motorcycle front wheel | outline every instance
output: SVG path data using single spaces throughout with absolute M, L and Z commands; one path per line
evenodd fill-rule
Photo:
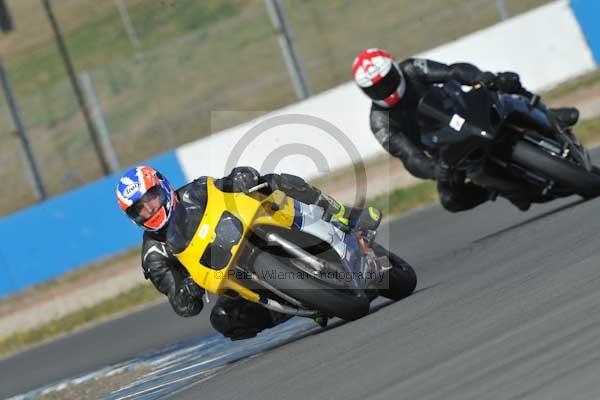
M 536 146 L 523 140 L 519 140 L 513 148 L 512 155 L 512 160 L 520 165 L 549 178 L 563 186 L 571 189 L 577 194 L 585 198 L 590 198 L 600 196 L 600 176 L 597 172 L 599 167 L 594 167 L 591 172 L 572 162 L 551 154 Z
M 369 299 L 363 290 L 343 288 L 310 275 L 293 266 L 288 257 L 274 255 L 262 250 L 253 261 L 253 269 L 257 277 L 289 296 L 299 301 L 309 309 L 320 311 L 330 317 L 337 317 L 349 321 L 358 319 L 368 314 L 370 306 Z
M 378 256 L 388 256 L 392 267 L 389 271 L 389 280 L 386 282 L 389 287 L 378 290 L 379 295 L 394 300 L 400 300 L 408 296 L 414 292 L 417 284 L 417 277 L 415 272 L 409 263 L 384 247 L 377 243 L 373 243 L 372 248 Z

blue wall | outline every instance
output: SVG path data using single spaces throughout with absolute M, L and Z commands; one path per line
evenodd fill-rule
M 127 219 L 118 206 L 115 197 L 115 189 L 117 181 L 120 177 L 120 173 L 105 178 L 71 192 L 58 196 L 38 205 L 18 212 L 0 220 L 0 297 L 58 276 L 67 271 L 99 259 L 121 252 L 140 243 L 142 231 Z M 152 166 L 162 172 L 174 186 L 178 187 L 184 184 L 184 174 L 173 151 L 142 163 Z
M 579 23 L 594 57 L 596 64 L 600 65 L 600 25 L 599 21 L 600 17 L 600 0 L 571 0 L 570 5 Z

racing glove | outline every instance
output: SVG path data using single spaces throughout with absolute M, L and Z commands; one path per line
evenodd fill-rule
M 491 72 L 487 71 L 482 73 L 481 74 L 478 80 L 481 85 L 489 89 L 494 90 L 496 89 L 495 84 L 496 79 L 496 75 Z
M 452 183 L 454 175 L 452 170 L 450 166 L 446 162 L 440 161 L 434 167 L 434 177 L 437 182 L 448 183 Z
M 502 92 L 513 94 L 521 94 L 529 98 L 533 95 L 525 90 L 521 84 L 519 74 L 512 72 L 501 72 L 497 74 L 488 71 L 481 74 L 479 81 L 483 86 L 491 90 L 498 90 Z
M 501 72 L 496 75 L 495 83 L 494 83 L 497 89 L 503 92 L 510 93 L 519 94 L 523 89 L 521 84 L 519 75 L 513 72 Z
M 200 298 L 204 293 L 204 289 L 199 286 L 192 278 L 188 276 L 183 280 L 181 285 L 179 289 L 180 293 L 184 294 L 190 298 Z
M 238 192 L 247 192 L 247 191 L 260 183 L 260 176 L 259 172 L 255 169 L 251 167 L 235 167 L 231 172 L 229 176 L 232 178 L 233 191 Z
M 202 295 L 205 291 L 193 281 L 191 277 L 186 277 L 176 286 L 175 290 L 169 292 L 168 297 L 171 304 L 175 312 L 182 317 L 190 317 L 196 315 L 201 312 L 203 305 Z

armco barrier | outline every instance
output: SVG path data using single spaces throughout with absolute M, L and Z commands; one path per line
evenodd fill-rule
M 382 153 L 382 148 L 370 133 L 368 122 L 369 102 L 351 82 L 297 104 L 282 109 L 250 122 L 181 147 L 147 162 L 165 173 L 176 186 L 201 175 L 223 176 L 235 165 L 250 165 L 264 172 L 291 172 L 310 178 Z M 3 240 L 0 246 L 0 297 L 49 279 L 82 265 L 119 253 L 139 243 L 142 233 L 119 212 L 114 196 L 117 174 L 0 220 L 0 234 Z M 520 73 L 524 83 L 530 90 L 539 90 L 594 69 L 600 58 L 600 30 L 594 20 L 600 13 L 600 0 L 560 0 L 419 55 L 445 62 L 470 61 L 490 71 L 514 70 Z
M 79 266 L 115 254 L 140 243 L 141 239 L 141 230 L 133 225 L 121 212 L 116 202 L 115 189 L 119 173 L 73 191 L 51 199 L 41 204 L 16 213 L 0 220 L 0 235 L 2 239 L 0 250 L 0 296 L 8 294 L 47 280 Z M 170 152 L 146 162 L 162 171 L 176 185 L 184 184 L 184 177 L 174 153 Z

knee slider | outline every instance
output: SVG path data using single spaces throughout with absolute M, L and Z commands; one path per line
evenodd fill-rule
M 450 212 L 455 212 L 462 211 L 463 208 L 462 205 L 457 202 L 455 196 L 454 197 L 451 193 L 443 192 L 441 193 L 440 194 L 440 202 L 445 209 Z
M 210 315 L 210 322 L 214 329 L 226 336 L 233 329 L 232 318 L 231 314 L 223 307 L 218 304 L 214 306 L 214 307 Z
M 233 340 L 244 339 L 256 336 L 256 334 L 266 328 L 270 328 L 272 324 L 268 316 L 268 312 L 261 307 L 243 303 L 222 305 L 217 303 L 211 312 L 210 319 L 213 328 L 225 336 Z

